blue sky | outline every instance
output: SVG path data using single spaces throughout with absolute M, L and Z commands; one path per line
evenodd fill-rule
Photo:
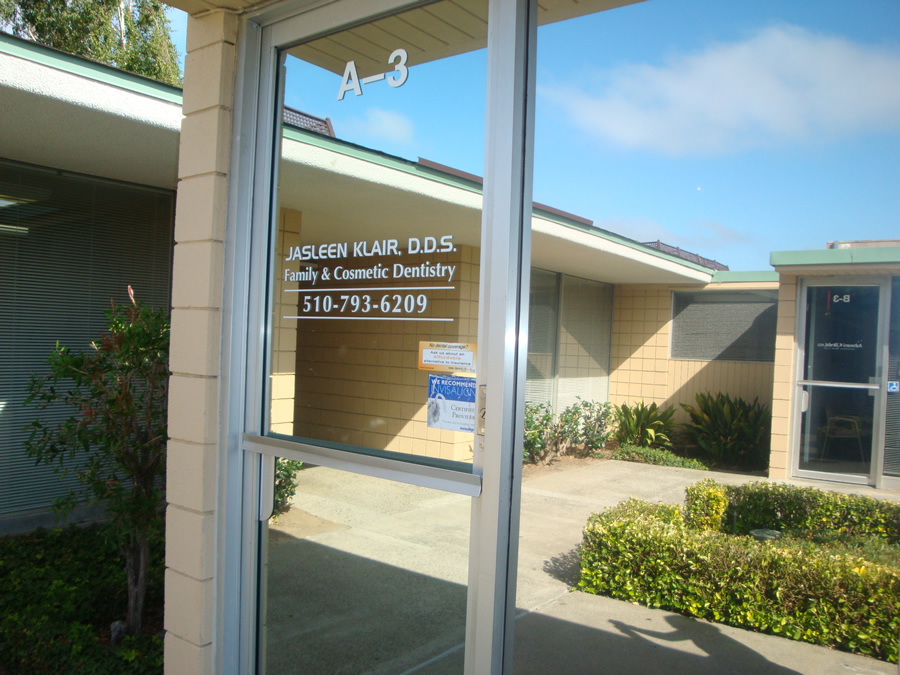
M 834 239 L 900 238 L 900 3 L 895 0 L 848 0 L 734 3 L 711 0 L 654 0 L 539 29 L 534 199 L 592 220 L 599 226 L 643 241 L 658 239 L 724 262 L 734 270 L 767 269 L 769 251 L 820 248 Z M 363 96 L 336 101 L 337 75 L 295 69 L 290 76 L 286 103 L 312 114 L 331 117 L 338 136 L 412 159 L 420 156 L 480 174 L 484 99 L 484 56 L 481 52 L 412 68 L 408 84 L 393 90 L 382 83 L 367 87 Z M 176 26 L 176 43 L 183 52 L 183 29 Z

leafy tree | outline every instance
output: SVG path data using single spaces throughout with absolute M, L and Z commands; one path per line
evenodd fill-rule
M 176 51 L 171 39 L 168 20 L 162 4 L 157 0 L 0 0 L 0 28 L 17 36 L 36 41 L 66 52 L 91 58 L 142 75 L 172 84 L 180 84 L 181 79 Z
M 128 587 L 127 633 L 137 635 L 141 629 L 151 538 L 163 535 L 164 524 L 168 381 L 169 322 L 164 312 L 137 303 L 129 286 L 133 307 L 115 307 L 107 313 L 108 329 L 86 354 L 57 345 L 49 360 L 50 374 L 32 377 L 26 404 L 36 403 L 40 410 L 59 405 L 75 411 L 73 415 L 54 426 L 35 420 L 25 450 L 39 462 L 56 465 L 62 473 L 74 472 L 83 488 L 56 504 L 64 513 L 81 499 L 106 505 L 125 562 Z

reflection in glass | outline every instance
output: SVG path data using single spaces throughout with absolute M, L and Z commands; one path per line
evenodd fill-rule
M 531 272 L 529 307 L 528 355 L 525 392 L 527 403 L 544 404 L 559 412 L 578 401 L 604 401 L 608 398 L 613 289 L 612 285 L 533 268 Z
M 870 471 L 873 429 L 874 398 L 868 390 L 836 387 L 810 386 L 805 388 L 804 398 L 809 402 L 801 418 L 801 448 L 800 469 L 820 472 L 868 475 Z
M 392 455 L 461 468 L 472 461 L 481 211 L 481 186 L 485 84 L 487 2 L 439 2 L 291 47 L 285 54 L 284 119 L 277 197 L 277 225 L 272 254 L 272 329 L 269 432 L 351 451 Z
M 807 297 L 806 353 L 803 379 L 820 381 L 866 383 L 874 376 L 877 351 L 877 323 L 879 299 L 879 288 L 874 286 L 809 287 Z
M 558 373 L 557 410 L 561 411 L 580 400 L 601 402 L 608 401 L 613 293 L 613 285 L 562 275 L 562 302 Z
M 529 308 L 528 352 L 525 395 L 527 403 L 543 404 L 552 406 L 554 398 L 554 381 L 556 373 L 556 365 L 555 361 L 559 328 L 559 274 L 536 269 L 531 269 Z
M 434 659 L 460 659 L 465 636 L 470 498 L 319 467 L 299 470 L 297 491 L 290 510 L 263 526 L 266 565 L 262 634 L 264 662 L 261 672 L 281 675 L 295 673 L 400 673 Z

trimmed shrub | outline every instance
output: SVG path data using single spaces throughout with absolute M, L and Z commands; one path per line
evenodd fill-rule
M 612 408 L 611 404 L 584 401 L 579 398 L 577 402 L 567 407 L 558 418 L 554 416 L 551 408 L 547 404 L 526 403 L 523 445 L 523 461 L 531 463 L 548 463 L 552 458 L 569 452 L 574 448 L 582 448 L 585 455 L 590 455 L 604 446 L 609 435 L 608 427 Z
M 875 564 L 860 557 L 844 555 L 789 541 L 775 545 L 760 543 L 748 537 L 737 537 L 710 530 L 694 530 L 673 515 L 674 506 L 636 504 L 632 500 L 590 518 L 585 529 L 581 555 L 581 591 L 615 597 L 696 617 L 897 661 L 897 634 L 900 629 L 900 568 Z
M 564 428 L 569 445 L 583 447 L 585 454 L 591 454 L 605 447 L 607 440 L 610 435 L 610 427 L 613 420 L 613 405 L 607 402 L 602 403 L 583 400 L 577 397 L 577 402 L 566 408 L 560 419 L 565 419 Z
M 641 400 L 630 406 L 624 403 L 620 406 L 614 406 L 614 412 L 616 424 L 615 439 L 622 446 L 628 445 L 642 447 L 666 447 L 671 446 L 671 437 L 674 427 L 672 420 L 675 411 L 672 407 L 660 409 L 655 402 L 647 406 Z
M 637 462 L 655 465 L 703 470 L 709 470 L 700 460 L 681 457 L 664 448 L 640 447 L 626 445 L 618 448 L 611 454 L 611 459 Z
M 614 522 L 623 522 L 651 518 L 680 528 L 686 525 L 682 509 L 676 505 L 665 504 L 660 502 L 654 503 L 645 501 L 632 497 L 605 511 L 601 514 L 595 514 L 589 519 L 588 526 L 594 518 L 601 518 L 605 521 Z
M 0 538 L 0 673 L 82 673 L 119 675 L 161 673 L 163 665 L 163 643 L 160 634 L 148 634 L 160 629 L 164 586 L 164 542 L 161 535 L 152 539 L 147 592 L 148 619 L 142 635 L 125 637 L 119 645 L 113 647 L 108 641 L 110 623 L 124 615 L 127 605 L 124 565 L 112 525 L 73 527 Z
M 843 535 L 873 535 L 895 544 L 900 543 L 900 504 L 859 495 L 850 495 L 825 491 L 812 488 L 760 481 L 737 486 L 724 486 L 709 479 L 687 488 L 687 507 L 690 512 L 693 503 L 708 501 L 711 493 L 717 494 L 724 492 L 727 499 L 727 507 L 719 529 L 737 534 L 748 534 L 752 529 L 769 528 L 784 531 L 827 531 Z
M 530 463 L 545 463 L 549 456 L 556 451 L 556 447 L 558 443 L 558 427 L 550 407 L 544 404 L 526 403 L 524 419 L 523 461 Z
M 729 503 L 728 497 L 724 486 L 720 485 L 711 479 L 706 479 L 687 488 L 685 506 L 686 520 L 691 527 L 700 530 L 711 530 L 718 531 L 722 530 L 723 519 Z
M 297 485 L 296 474 L 303 466 L 303 462 L 281 458 L 276 458 L 274 502 L 274 507 L 273 512 L 276 516 L 286 512 L 290 509 L 290 500 L 296 492 Z
M 768 462 L 768 447 L 771 425 L 771 412 L 755 398 L 751 404 L 738 397 L 732 398 L 726 394 L 697 393 L 696 398 L 696 407 L 685 404 L 680 405 L 690 415 L 691 423 L 684 425 L 689 441 L 699 446 L 714 463 L 751 468 L 764 468 Z

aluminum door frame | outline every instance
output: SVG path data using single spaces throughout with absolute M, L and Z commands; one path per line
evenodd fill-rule
M 260 602 L 260 517 L 265 515 L 267 490 L 262 487 L 272 470 L 275 455 L 318 453 L 316 446 L 279 447 L 264 436 L 262 407 L 266 375 L 268 234 L 274 206 L 270 197 L 276 178 L 278 150 L 274 130 L 279 69 L 277 48 L 320 34 L 424 3 L 405 0 L 296 0 L 240 17 L 224 282 L 220 438 L 224 439 L 219 461 L 216 555 L 217 570 L 214 597 L 214 671 L 225 673 L 257 672 L 260 651 L 257 630 Z M 486 136 L 479 317 L 478 385 L 485 385 L 485 436 L 477 437 L 473 474 L 458 481 L 460 493 L 481 492 L 472 505 L 465 663 L 467 673 L 511 672 L 521 472 L 521 429 L 523 424 L 530 252 L 530 215 L 532 172 L 534 63 L 537 5 L 531 0 L 489 0 Z M 403 461 L 374 469 L 348 456 L 341 459 L 362 474 L 379 475 L 385 470 L 402 479 Z M 446 474 L 423 478 L 418 466 L 410 483 L 429 484 L 433 478 L 445 480 L 437 489 L 447 489 L 455 478 Z M 472 475 L 481 483 L 473 487 Z
M 829 276 L 800 278 L 796 303 L 795 332 L 797 339 L 794 352 L 792 418 L 791 423 L 791 476 L 805 479 L 880 487 L 884 485 L 883 466 L 884 454 L 887 383 L 885 375 L 888 358 L 888 337 L 890 305 L 890 278 L 881 276 Z M 834 383 L 813 381 L 804 379 L 803 367 L 807 346 L 806 322 L 808 288 L 831 285 L 879 287 L 879 298 L 877 322 L 876 371 L 874 386 L 867 386 L 862 383 Z M 864 388 L 874 392 L 872 447 L 869 476 L 848 474 L 818 472 L 800 469 L 803 387 L 808 386 L 830 386 L 841 388 Z

